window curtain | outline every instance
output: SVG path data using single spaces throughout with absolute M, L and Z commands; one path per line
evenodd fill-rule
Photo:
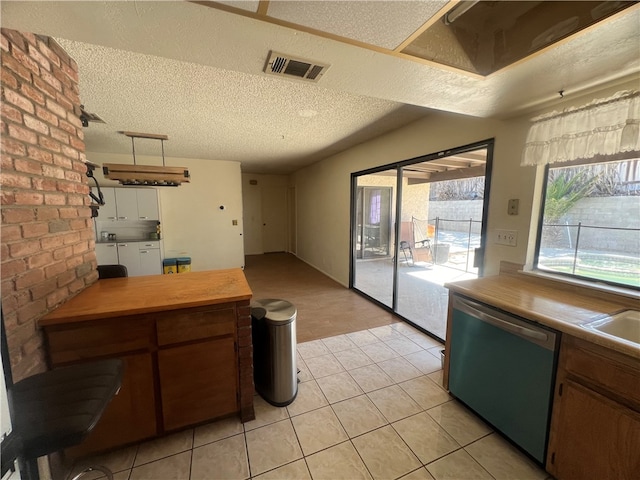
M 521 165 L 542 165 L 550 163 L 563 162 L 579 159 L 589 159 L 599 155 L 611 155 L 627 152 L 640 151 L 640 91 L 621 91 L 606 99 L 599 99 L 580 107 L 569 108 L 559 112 L 555 111 L 532 119 L 533 123 L 528 134 L 522 158 Z

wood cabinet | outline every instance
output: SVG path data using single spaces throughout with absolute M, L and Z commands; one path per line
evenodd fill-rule
M 121 358 L 125 364 L 123 381 L 119 392 L 113 399 L 99 423 L 81 446 L 72 448 L 69 452 L 73 457 L 90 452 L 106 449 L 152 437 L 157 432 L 155 388 L 154 384 L 152 350 L 154 327 L 152 319 L 145 317 L 125 328 L 110 321 L 100 321 L 90 325 L 84 324 L 45 329 L 49 350 L 49 360 L 52 367 L 88 362 L 100 358 Z M 123 321 L 133 320 L 129 318 Z
M 73 457 L 114 448 L 238 412 L 242 422 L 254 419 L 251 344 L 250 291 L 240 269 L 214 272 L 192 272 L 178 276 L 154 276 L 111 280 L 107 283 L 93 285 L 40 321 L 45 334 L 49 365 L 55 367 L 91 361 L 100 358 L 122 358 L 125 363 L 124 378 L 120 392 L 113 399 L 99 423 L 83 444 L 67 451 Z
M 235 331 L 236 311 L 233 303 L 178 312 L 171 317 L 157 319 L 158 365 L 161 389 L 163 422 L 165 429 L 170 430 L 193 424 L 231 413 L 237 410 L 238 372 Z
M 546 469 L 559 480 L 583 478 L 614 479 L 636 479 L 640 466 L 640 362 L 635 358 L 565 335 L 562 342 L 556 385 Z

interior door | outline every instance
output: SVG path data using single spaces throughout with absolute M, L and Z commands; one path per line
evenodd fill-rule
M 287 228 L 287 186 L 261 186 L 262 220 L 263 225 L 262 234 L 262 243 L 264 252 L 283 252 L 287 250 L 288 229 Z

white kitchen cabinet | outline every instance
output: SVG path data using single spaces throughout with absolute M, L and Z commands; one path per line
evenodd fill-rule
M 115 201 L 117 213 L 117 220 L 138 220 L 138 214 L 137 193 L 135 188 L 116 188 L 115 191 Z
M 100 243 L 96 243 L 96 255 L 98 265 L 121 264 L 127 266 L 128 276 L 154 275 L 162 273 L 162 266 L 160 242 L 156 241 L 151 241 L 147 242 L 134 242 Z
M 117 244 L 115 243 L 96 243 L 95 248 L 96 256 L 98 265 L 105 265 L 120 264 L 118 254 Z
M 140 265 L 140 275 L 154 275 L 162 273 L 160 248 L 150 248 L 142 249 L 142 247 L 139 251 Z
M 158 195 L 155 189 L 148 188 L 146 189 L 136 189 L 138 213 L 138 220 L 159 220 Z
M 101 189 L 105 203 L 100 207 L 98 218 L 101 220 L 122 220 L 126 221 L 133 220 L 160 220 L 159 212 L 157 191 L 152 188 L 140 188 L 128 187 L 124 188 L 104 187 Z M 94 186 L 91 191 L 97 196 L 97 190 Z
M 127 266 L 128 276 L 138 276 L 142 275 L 141 270 L 140 252 L 137 242 L 119 242 L 117 245 L 119 263 Z
M 103 198 L 105 204 L 100 206 L 98 213 L 98 217 L 102 220 L 116 220 L 117 218 L 115 190 L 114 188 L 101 188 L 101 191 Z M 98 198 L 98 192 L 97 188 L 93 187 L 91 192 Z

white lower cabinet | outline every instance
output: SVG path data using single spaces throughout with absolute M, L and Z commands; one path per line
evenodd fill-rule
M 95 245 L 95 249 L 97 260 L 98 265 L 110 265 L 119 263 L 117 245 L 114 241 L 114 243 L 98 243 Z
M 160 249 L 158 248 L 152 249 L 149 248 L 145 249 L 141 249 L 139 252 L 141 275 L 154 275 L 162 273 L 161 258 Z
M 128 275 L 132 277 L 141 275 L 140 257 L 138 244 L 134 242 L 134 243 L 117 243 L 119 263 L 124 265 L 127 267 Z
M 162 274 L 161 253 L 159 242 L 129 242 L 107 243 L 98 243 L 95 248 L 98 265 L 121 264 L 127 266 L 128 276 L 138 276 Z

